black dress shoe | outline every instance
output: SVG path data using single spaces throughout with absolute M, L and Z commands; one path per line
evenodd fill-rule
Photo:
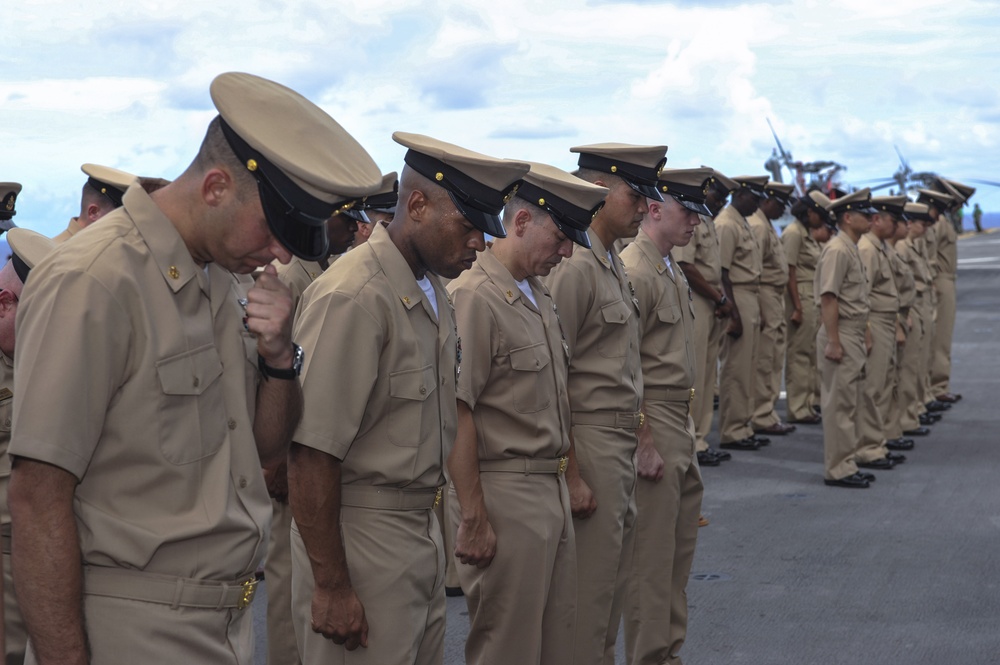
M 875 474 L 867 471 L 859 471 L 855 475 L 859 476 L 870 482 L 875 482 L 876 478 Z
M 943 419 L 940 414 L 928 412 L 919 416 L 919 424 L 925 426 L 929 426 L 935 424 Z
M 782 436 L 795 432 L 796 426 L 784 423 L 779 422 L 765 428 L 754 428 L 754 434 L 764 434 Z
M 816 425 L 822 423 L 822 418 L 817 414 L 813 414 L 801 419 L 789 419 L 789 423 Z
M 755 440 L 751 438 L 746 438 L 737 441 L 720 443 L 720 448 L 734 450 L 755 451 L 760 448 L 760 444 Z
M 906 456 L 900 453 L 890 451 L 886 453 L 886 458 L 895 465 L 901 464 L 906 461 Z
M 917 428 L 912 430 L 907 430 L 902 433 L 906 436 L 928 436 L 931 432 L 930 428 L 925 426 L 921 426 Z
M 857 462 L 857 466 L 861 468 L 866 468 L 884 470 L 891 470 L 894 466 L 896 464 L 887 457 L 877 459 L 867 462 Z
M 756 435 L 754 434 L 749 437 L 749 439 L 755 441 L 761 448 L 770 444 L 770 438 Z
M 935 397 L 936 400 L 943 402 L 949 403 L 953 403 L 958 401 L 962 399 L 962 395 L 953 393 L 945 393 Z
M 822 416 L 821 406 L 815 404 L 812 408 L 814 412 L 818 415 Z
M 448 597 L 460 597 L 465 595 L 461 587 L 451 587 L 445 586 L 445 595 Z
M 729 452 L 712 448 L 709 448 L 708 451 L 721 461 L 726 461 L 731 460 L 732 456 Z
M 697 456 L 698 462 L 700 466 L 718 466 L 721 464 L 721 460 L 716 456 L 711 454 L 709 450 L 704 451 L 698 451 Z
M 935 400 L 929 401 L 925 406 L 929 412 L 939 412 L 947 410 L 951 408 L 951 404 L 949 403 L 942 402 Z
M 719 396 L 714 394 L 713 399 L 713 410 L 718 410 L 719 406 Z
M 890 450 L 910 450 L 914 448 L 915 443 L 912 439 L 902 438 L 887 440 L 885 445 Z
M 845 487 L 850 488 L 870 488 L 870 481 L 866 478 L 861 476 L 859 472 L 843 478 L 834 480 L 828 479 L 824 479 L 824 483 L 829 486 Z

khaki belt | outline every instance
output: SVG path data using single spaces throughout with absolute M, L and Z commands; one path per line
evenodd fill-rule
M 233 608 L 241 610 L 249 606 L 254 598 L 257 582 L 253 574 L 231 582 L 180 578 L 122 569 L 104 568 L 84 566 L 84 592 L 90 595 L 111 597 L 169 605 L 173 608 L 183 607 L 220 610 Z
M 735 289 L 743 289 L 749 291 L 751 291 L 756 294 L 759 293 L 760 287 L 759 282 L 747 282 L 745 283 L 733 283 L 732 286 Z
M 687 389 L 674 389 L 644 388 L 644 399 L 655 401 L 680 402 L 689 402 L 693 401 L 695 394 L 695 388 Z
M 405 489 L 386 487 L 362 485 L 343 485 L 341 489 L 341 502 L 343 506 L 363 508 L 406 511 L 429 510 L 440 504 L 442 493 L 442 488 L 432 489 Z
M 633 430 L 638 429 L 640 420 L 640 412 L 592 411 L 594 412 L 572 412 L 571 420 L 573 425 L 587 425 L 611 427 Z
M 538 474 L 551 474 L 560 475 L 564 474 L 568 463 L 568 457 L 564 456 L 556 459 L 543 459 L 522 457 L 518 458 L 491 460 L 480 460 L 479 467 L 481 472 L 502 472 L 521 473 L 525 475 Z

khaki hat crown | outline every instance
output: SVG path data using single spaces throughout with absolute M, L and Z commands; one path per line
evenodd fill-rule
M 603 206 L 609 188 L 592 184 L 558 168 L 542 163 L 530 162 L 530 171 L 525 175 L 521 185 L 516 192 L 516 196 L 547 212 L 559 229 L 576 243 L 584 247 L 591 248 L 591 243 L 587 231 L 594 217 Z
M 529 171 L 529 165 L 524 162 L 495 158 L 454 145 L 428 136 L 396 131 L 392 136 L 396 142 L 408 148 L 403 160 L 412 169 L 432 182 L 446 190 L 459 211 L 477 228 L 496 237 L 506 237 L 506 232 L 499 216 L 503 206 L 515 193 L 522 177 Z
M 211 84 L 210 92 L 221 119 L 221 128 L 233 152 L 257 181 L 263 208 L 270 228 L 278 240 L 294 254 L 306 260 L 324 259 L 329 250 L 325 221 L 335 214 L 351 208 L 362 198 L 377 191 L 382 181 L 381 172 L 363 147 L 327 113 L 298 93 L 282 85 L 251 74 L 230 72 L 220 75 Z
M 394 212 L 396 206 L 398 201 L 398 192 L 399 184 L 397 172 L 393 171 L 383 176 L 381 185 L 378 191 L 364 198 L 362 204 L 363 210 L 377 210 L 390 212 Z
M 903 217 L 905 205 L 908 201 L 907 196 L 881 196 L 881 197 L 871 197 L 871 205 L 880 212 L 886 212 L 899 217 Z
M 745 175 L 741 176 L 735 176 L 731 179 L 738 183 L 741 188 L 747 189 L 760 198 L 768 198 L 765 188 L 768 182 L 768 176 L 750 176 Z
M 115 168 L 96 164 L 86 163 L 81 166 L 81 171 L 88 176 L 87 184 L 97 192 L 104 195 L 117 207 L 121 207 L 123 194 L 137 178 L 135 175 Z
M 918 189 L 918 202 L 925 203 L 929 205 L 933 205 L 940 210 L 946 210 L 952 207 L 955 202 L 955 198 L 949 194 L 929 189 Z
M 707 167 L 686 169 L 662 169 L 657 184 L 657 188 L 661 194 L 669 195 L 684 207 L 701 215 L 712 216 L 711 212 L 705 204 L 709 185 L 714 175 L 714 171 Z
M 772 181 L 768 181 L 764 187 L 765 191 L 769 198 L 774 198 L 786 204 L 791 201 L 794 190 L 794 185 L 776 182 Z
M 30 271 L 57 246 L 51 239 L 31 230 L 22 228 L 12 228 L 8 233 L 8 241 L 12 252 L 11 261 L 18 277 L 22 283 L 26 283 Z
M 658 201 L 663 199 L 655 186 L 660 173 L 667 161 L 666 154 L 668 147 L 664 145 L 650 146 L 610 142 L 572 147 L 570 152 L 579 153 L 578 164 L 580 168 L 612 174 L 622 178 L 632 189 L 644 196 Z
M 710 186 L 717 183 L 721 188 L 725 189 L 727 194 L 728 194 L 740 187 L 739 183 L 715 169 L 712 169 L 712 176 L 707 184 L 705 185 Z M 702 168 L 711 168 L 704 165 L 702 165 Z
M 835 216 L 845 212 L 859 212 L 865 214 L 872 214 L 879 211 L 871 206 L 870 188 L 864 188 L 840 198 L 833 200 L 828 208 L 831 214 Z
M 921 221 L 932 221 L 929 212 L 929 205 L 922 203 L 908 201 L 904 207 L 904 214 L 909 219 Z

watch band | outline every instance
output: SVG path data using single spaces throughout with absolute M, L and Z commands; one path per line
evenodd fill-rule
M 283 380 L 292 380 L 297 378 L 300 374 L 304 358 L 304 353 L 301 347 L 293 343 L 293 362 L 292 367 L 284 369 L 274 368 L 266 364 L 264 358 L 258 353 L 258 368 L 265 379 L 272 378 Z

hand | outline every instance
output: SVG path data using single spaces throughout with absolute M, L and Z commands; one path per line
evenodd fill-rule
M 312 630 L 330 639 L 336 644 L 342 644 L 349 651 L 368 646 L 368 625 L 363 606 L 352 587 L 334 590 L 315 589 L 312 601 Z
M 288 497 L 287 460 L 283 460 L 277 467 L 264 467 L 263 472 L 267 489 L 270 497 L 281 503 L 287 503 Z
M 597 503 L 592 491 L 579 474 L 571 477 L 568 473 L 566 477 L 569 493 L 572 516 L 578 519 L 587 519 L 594 513 L 597 507 Z
M 471 518 L 462 520 L 459 524 L 456 536 L 455 551 L 454 555 L 462 564 L 473 565 L 479 568 L 485 568 L 489 566 L 496 553 L 497 538 L 484 510 Z
M 636 458 L 637 468 L 637 473 L 640 478 L 657 482 L 663 478 L 664 472 L 664 464 L 663 460 L 651 441 L 647 443 L 642 443 L 638 446 Z
M 791 323 L 795 325 L 801 325 L 803 321 L 803 313 L 801 308 L 796 308 L 792 313 L 790 317 Z
M 258 352 L 269 366 L 280 369 L 292 367 L 293 357 L 291 335 L 293 308 L 291 292 L 280 280 L 273 265 L 268 264 L 258 278 L 253 287 L 248 290 L 245 322 L 248 330 L 256 336 L 258 345 Z
M 824 351 L 824 356 L 829 360 L 839 363 L 843 357 L 843 349 L 840 343 L 831 340 L 827 342 Z
M 731 301 L 726 300 L 728 301 L 721 305 L 717 305 L 715 309 L 715 314 L 716 318 L 721 319 L 727 318 L 731 316 L 733 311 L 733 307 Z
M 738 310 L 733 310 L 730 322 L 726 331 L 726 334 L 735 339 L 737 339 L 743 335 L 743 325 Z
M 901 347 L 905 346 L 907 338 L 906 334 L 902 327 L 903 326 L 897 326 L 895 338 L 897 346 Z
M 873 345 L 873 340 L 871 330 L 870 328 L 867 328 L 865 334 L 865 342 L 866 356 L 870 355 Z

